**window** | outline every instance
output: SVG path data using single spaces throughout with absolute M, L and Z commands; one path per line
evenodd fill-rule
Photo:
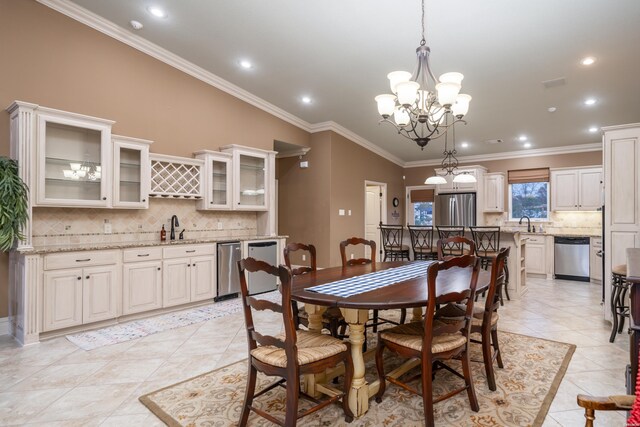
M 409 194 L 407 210 L 407 222 L 412 225 L 433 225 L 433 219 L 434 189 L 423 187 L 418 187 L 409 190 Z
M 527 183 L 515 183 L 509 185 L 509 211 L 511 220 L 517 220 L 524 216 L 528 216 L 533 220 L 548 220 L 549 195 L 548 188 L 549 182 L 529 182 Z
M 549 168 L 539 168 L 535 169 L 512 170 L 508 171 L 509 197 L 509 220 L 517 220 L 524 216 L 528 216 L 532 220 L 544 221 L 549 219 L 549 194 L 548 190 L 550 173 Z

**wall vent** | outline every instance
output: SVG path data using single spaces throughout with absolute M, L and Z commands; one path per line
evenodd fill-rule
M 566 85 L 566 79 L 565 77 L 561 77 L 559 78 L 543 81 L 542 84 L 543 84 L 545 88 L 549 89 L 550 88 L 562 86 Z

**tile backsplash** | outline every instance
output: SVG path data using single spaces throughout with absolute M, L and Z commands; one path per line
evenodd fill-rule
M 195 201 L 179 199 L 150 199 L 149 209 L 134 210 L 126 209 L 33 208 L 33 246 L 93 243 L 103 242 L 107 243 L 118 242 L 160 240 L 160 230 L 164 224 L 168 240 L 169 238 L 171 215 L 177 215 L 180 226 L 176 228 L 176 236 L 184 229 L 185 239 L 208 237 L 235 237 L 257 235 L 257 219 L 256 212 L 220 211 L 200 211 L 195 209 Z M 106 221 L 111 225 L 111 234 L 104 234 Z
M 601 233 L 602 221 L 602 212 L 559 212 L 550 212 L 550 217 L 549 221 L 539 222 L 538 221 L 532 222 L 532 225 L 542 224 L 544 228 L 547 232 L 561 232 L 578 234 L 582 233 L 597 234 Z M 484 213 L 485 225 L 514 226 L 518 226 L 518 221 L 509 221 L 507 212 L 502 213 Z

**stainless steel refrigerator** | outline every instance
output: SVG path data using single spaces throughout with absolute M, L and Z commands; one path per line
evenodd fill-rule
M 463 226 L 467 227 L 476 225 L 476 193 L 451 193 L 449 194 L 440 194 L 436 196 L 434 209 L 435 213 L 435 224 L 440 225 Z

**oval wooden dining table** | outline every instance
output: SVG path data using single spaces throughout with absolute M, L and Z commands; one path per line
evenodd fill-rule
M 369 318 L 369 311 L 373 309 L 391 309 L 414 308 L 411 321 L 420 321 L 422 317 L 422 308 L 426 306 L 428 292 L 426 275 L 388 285 L 377 289 L 346 297 L 342 297 L 306 290 L 311 287 L 330 283 L 345 279 L 412 263 L 417 261 L 395 261 L 355 266 L 320 269 L 306 274 L 293 277 L 291 299 L 305 303 L 305 310 L 308 314 L 309 330 L 322 331 L 322 314 L 328 307 L 339 307 L 349 327 L 349 338 L 354 367 L 352 383 L 348 399 L 350 407 L 355 417 L 360 417 L 368 411 L 369 399 L 378 391 L 379 381 L 368 384 L 365 378 L 365 354 L 362 349 L 365 339 L 365 325 Z M 460 291 L 469 286 L 471 269 L 455 268 L 438 273 L 436 291 L 438 295 Z M 309 376 L 304 379 L 305 392 L 316 397 L 327 390 L 322 385 L 344 372 L 344 367 L 328 370 L 324 375 Z M 476 291 L 481 292 L 489 287 L 490 271 L 480 270 Z M 414 362 L 402 367 L 405 373 L 420 362 Z M 372 355 L 374 348 L 366 352 Z

